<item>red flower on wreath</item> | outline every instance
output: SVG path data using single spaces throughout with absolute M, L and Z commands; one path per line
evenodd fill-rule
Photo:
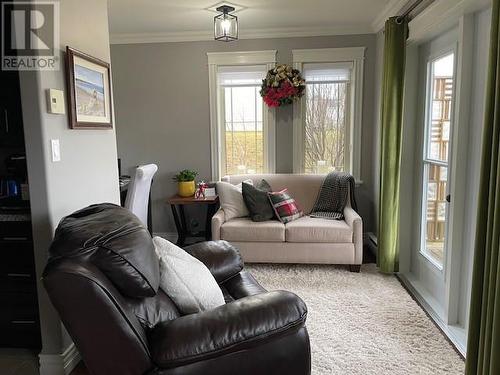
M 260 93 L 265 103 L 270 107 L 277 107 L 291 103 L 299 98 L 303 95 L 305 88 L 305 82 L 298 70 L 286 65 L 279 65 L 275 68 L 269 70 L 266 77 L 263 81 Z
M 266 104 L 271 107 L 277 107 L 281 104 L 280 100 L 285 98 L 292 97 L 298 94 L 298 89 L 289 82 L 285 81 L 281 87 L 275 88 L 270 88 L 267 92 L 263 99 Z

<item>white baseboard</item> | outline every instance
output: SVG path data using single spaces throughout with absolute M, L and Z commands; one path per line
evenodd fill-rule
M 81 357 L 74 343 L 70 343 L 72 344 L 61 354 L 39 354 L 40 368 L 40 375 L 69 375 L 73 369 L 77 366 L 81 359 Z
M 436 324 L 457 350 L 464 358 L 466 355 L 466 333 L 464 328 L 459 326 L 451 325 L 446 324 L 441 317 L 440 311 L 439 309 L 425 290 L 425 289 L 421 287 L 417 281 L 413 280 L 411 276 L 400 273 L 398 273 L 397 276 L 405 286 L 410 293 L 418 302 Z
M 81 360 L 81 357 L 74 343 L 70 343 L 72 344 L 67 348 L 63 354 L 64 370 L 66 375 L 69 375 L 71 372 L 78 364 Z

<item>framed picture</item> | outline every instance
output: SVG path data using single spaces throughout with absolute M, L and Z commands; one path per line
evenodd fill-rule
M 75 129 L 87 129 L 112 128 L 112 110 L 110 76 L 110 65 L 106 62 L 79 51 L 68 46 L 66 49 L 66 64 L 68 89 L 69 117 L 70 128 Z

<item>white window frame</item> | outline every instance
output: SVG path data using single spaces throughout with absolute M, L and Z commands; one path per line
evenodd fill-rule
M 425 98 L 423 139 L 421 159 L 421 177 L 420 187 L 421 193 L 419 247 L 419 254 L 431 264 L 440 272 L 443 278 L 447 267 L 447 262 L 450 244 L 451 220 L 451 205 L 448 201 L 445 213 L 445 240 L 443 246 L 443 260 L 441 265 L 430 255 L 427 249 L 425 237 L 427 229 L 427 203 L 428 203 L 425 183 L 428 178 L 428 169 L 430 165 L 434 165 L 447 168 L 447 189 L 446 194 L 451 196 L 454 183 L 452 172 L 454 155 L 455 131 L 455 105 L 457 86 L 457 47 L 454 43 L 452 46 L 444 48 L 428 56 L 426 62 Z M 449 137 L 448 161 L 444 162 L 440 160 L 430 158 L 428 153 L 430 144 L 429 139 L 429 132 L 432 122 L 433 86 L 433 63 L 438 60 L 451 54 L 455 55 L 454 56 L 453 93 L 452 98 Z
M 221 131 L 222 120 L 218 106 L 221 102 L 220 94 L 217 86 L 217 72 L 219 66 L 242 66 L 247 65 L 251 66 L 260 65 L 265 65 L 267 70 L 274 68 L 276 65 L 276 50 L 269 50 L 265 51 L 220 52 L 211 53 L 207 53 L 209 74 L 209 88 L 210 122 L 211 158 L 212 181 L 220 181 L 222 168 L 222 152 L 224 148 Z M 264 105 L 263 123 L 264 141 L 263 149 L 264 151 L 264 173 L 275 173 L 275 111 L 274 109 Z
M 346 161 L 347 172 L 351 173 L 354 177 L 357 183 L 362 183 L 360 176 L 361 168 L 361 136 L 362 124 L 364 71 L 365 47 L 354 47 L 350 48 L 338 48 L 306 49 L 292 50 L 294 68 L 302 71 L 305 63 L 340 63 L 345 62 L 352 63 L 353 67 L 351 77 L 351 96 L 349 105 L 350 113 L 346 137 L 348 141 L 346 145 L 347 156 Z M 303 131 L 305 98 L 303 97 L 297 105 L 294 105 L 293 126 L 293 144 L 294 150 L 293 169 L 294 173 L 304 173 L 304 142 Z

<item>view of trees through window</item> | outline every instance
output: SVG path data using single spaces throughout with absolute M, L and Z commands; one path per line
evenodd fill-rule
M 244 86 L 224 87 L 224 97 L 225 157 L 225 174 L 243 174 L 264 173 L 263 106 L 263 102 L 259 92 L 260 86 L 254 85 L 246 85 Z
M 304 167 L 305 173 L 327 173 L 331 171 L 343 171 L 345 166 L 346 148 L 346 129 L 348 113 L 347 106 L 349 82 L 315 82 L 307 83 L 306 92 L 304 139 Z

